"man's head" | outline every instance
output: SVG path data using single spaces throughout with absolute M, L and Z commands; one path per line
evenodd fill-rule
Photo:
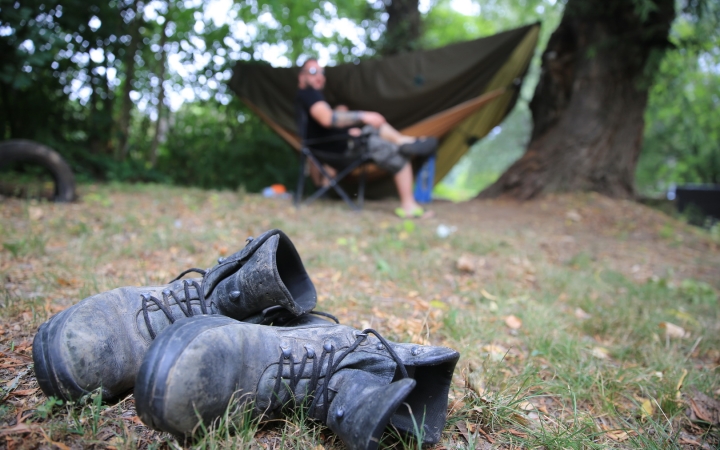
M 324 68 L 320 65 L 316 59 L 310 58 L 301 67 L 298 79 L 300 88 L 303 89 L 309 87 L 318 90 L 322 90 L 325 84 Z

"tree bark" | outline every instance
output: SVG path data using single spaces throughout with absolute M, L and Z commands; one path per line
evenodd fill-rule
M 675 13 L 673 0 L 654 0 L 654 8 L 644 13 L 638 9 L 642 2 L 625 0 L 568 0 L 560 25 L 551 37 L 542 58 L 541 76 L 530 106 L 533 118 L 533 131 L 525 154 L 517 161 L 492 185 L 480 193 L 479 197 L 487 198 L 505 195 L 521 199 L 530 199 L 547 192 L 594 191 L 613 197 L 629 198 L 634 196 L 634 174 L 642 143 L 644 116 L 651 76 L 658 67 L 663 51 L 669 46 L 667 38 Z
M 391 0 L 385 2 L 385 8 L 388 16 L 381 53 L 385 56 L 416 50 L 421 33 L 421 18 L 418 6 L 418 0 Z
M 135 76 L 135 55 L 138 49 L 140 40 L 140 28 L 142 21 L 142 10 L 143 4 L 139 1 L 135 1 L 132 9 L 134 16 L 130 24 L 130 41 L 125 51 L 124 59 L 125 67 L 125 77 L 122 92 L 121 106 L 118 129 L 119 134 L 118 145 L 118 156 L 120 160 L 124 160 L 128 156 L 129 146 L 130 122 L 133 103 L 130 97 Z
M 167 37 L 166 32 L 170 14 L 168 14 L 162 28 L 159 45 L 160 49 L 159 56 L 159 68 L 158 72 L 159 84 L 157 115 L 157 120 L 155 125 L 155 131 L 151 145 L 150 153 L 151 161 L 151 166 L 155 167 L 157 161 L 159 144 L 164 131 L 163 126 L 164 101 L 165 95 L 163 84 L 165 79 L 166 67 L 166 54 L 165 45 L 167 42 Z

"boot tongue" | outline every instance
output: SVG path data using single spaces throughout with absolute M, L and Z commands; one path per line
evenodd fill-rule
M 316 296 L 314 287 L 307 274 L 294 247 L 284 235 L 286 242 L 282 241 L 278 233 L 267 238 L 235 273 L 221 281 L 213 292 L 212 297 L 222 314 L 241 320 L 258 313 L 267 308 L 274 306 L 281 306 L 295 315 L 300 315 L 309 311 L 315 306 Z

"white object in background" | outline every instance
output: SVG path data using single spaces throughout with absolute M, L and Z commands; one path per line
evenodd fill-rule
M 675 183 L 671 183 L 667 191 L 667 199 L 671 201 L 675 200 L 676 198 L 676 187 Z
M 449 226 L 444 224 L 440 224 L 437 228 L 436 233 L 439 238 L 446 238 L 457 230 L 457 226 Z

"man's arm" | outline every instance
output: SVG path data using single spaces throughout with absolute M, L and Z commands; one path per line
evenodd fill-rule
M 310 111 L 311 116 L 319 123 L 326 128 L 344 128 L 363 125 L 367 124 L 378 128 L 387 121 L 380 113 L 365 111 L 334 111 L 326 101 L 319 101 L 311 106 Z

